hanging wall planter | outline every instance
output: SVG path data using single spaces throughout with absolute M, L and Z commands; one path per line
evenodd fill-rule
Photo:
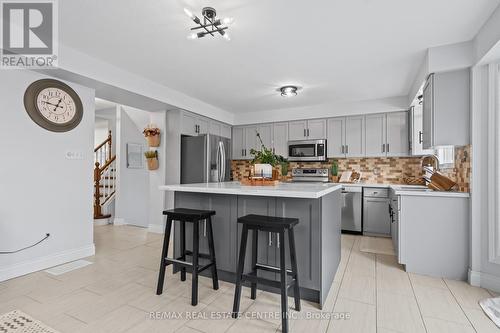
M 157 170 L 159 167 L 158 153 L 155 149 L 154 151 L 149 151 L 145 152 L 145 156 L 147 161 L 148 170 Z
M 143 133 L 150 147 L 159 147 L 160 145 L 160 129 L 156 127 L 151 126 L 144 129 Z

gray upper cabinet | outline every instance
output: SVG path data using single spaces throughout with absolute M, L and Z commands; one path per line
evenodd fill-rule
M 209 124 L 209 133 L 215 135 L 220 136 L 221 134 L 221 130 L 222 124 L 218 122 L 214 121 L 210 121 Z
M 329 158 L 340 157 L 361 157 L 365 155 L 364 142 L 364 116 L 353 116 L 351 117 L 341 117 L 328 119 L 327 124 L 327 155 Z
M 450 145 L 461 146 L 470 144 L 470 71 L 468 68 L 460 70 L 442 73 L 437 73 L 429 75 L 424 87 L 423 94 L 423 148 L 428 149 L 433 147 Z
M 260 135 L 262 142 L 266 148 L 272 149 L 273 135 L 273 124 L 262 124 L 257 127 L 257 130 Z M 261 145 L 260 141 L 256 137 L 256 149 L 260 149 Z M 256 133 L 253 134 L 256 135 Z
M 245 132 L 244 127 L 233 127 L 232 130 L 232 158 L 237 160 L 240 159 L 244 159 L 245 157 L 244 153 L 245 145 L 245 136 L 244 138 Z
M 256 135 L 258 130 L 258 126 L 249 126 L 244 128 L 245 133 L 244 138 L 245 136 L 245 157 L 246 159 L 250 159 L 251 157 L 250 153 L 251 149 L 256 149 L 260 147 L 260 144 L 258 144 L 258 140 Z
M 365 134 L 365 142 L 366 156 L 371 157 L 381 156 L 386 154 L 386 114 L 374 114 L 365 116 L 365 125 L 366 129 Z
M 325 139 L 327 136 L 327 124 L 325 119 L 317 119 L 313 120 L 308 120 L 307 123 L 307 139 L 316 140 L 321 139 Z
M 187 135 L 196 136 L 197 134 L 197 128 L 196 117 L 190 113 L 184 112 L 182 114 L 182 134 Z
M 288 157 L 288 123 L 284 122 L 282 123 L 277 123 L 273 124 L 273 145 L 274 153 L 282 156 L 286 158 Z
M 366 156 L 370 157 L 385 156 L 407 156 L 409 152 L 408 121 L 408 115 L 407 111 L 380 114 L 366 115 L 365 120 L 366 131 L 365 132 L 365 140 Z
M 434 154 L 434 150 L 430 149 L 427 150 L 423 149 L 423 112 L 422 105 L 417 104 L 410 109 L 409 114 L 409 133 L 411 145 L 410 144 L 411 151 L 411 155 L 419 156 L 424 155 L 430 154 Z
M 337 118 L 331 118 L 327 120 L 327 156 L 330 158 L 341 157 L 345 157 L 344 147 L 345 143 L 345 117 L 341 117 Z
M 325 119 L 315 119 L 313 120 L 301 121 L 297 121 L 289 122 L 289 140 L 308 140 L 325 139 L 327 135 L 326 131 L 327 123 Z
M 295 121 L 287 123 L 289 124 L 289 140 L 293 141 L 294 140 L 303 140 L 307 139 L 307 121 Z
M 206 134 L 212 134 L 226 137 L 231 138 L 231 128 L 230 126 L 214 120 L 185 111 L 182 111 L 181 118 L 181 134 L 186 135 L 194 136 Z
M 252 159 L 252 156 L 250 154 L 251 149 L 260 149 L 261 144 L 257 137 L 257 132 L 260 133 L 262 141 L 266 147 L 270 148 L 272 145 L 272 141 L 273 137 L 272 130 L 273 129 L 272 124 L 266 124 L 264 125 L 242 126 L 233 127 L 232 144 L 233 159 Z
M 408 111 L 402 111 L 400 112 L 394 112 L 386 114 L 386 149 L 387 156 L 407 156 L 409 153 L 409 140 L 408 131 L 409 127 L 408 120 Z
M 227 138 L 231 138 L 231 127 L 232 126 L 221 123 L 221 129 L 220 136 Z
M 365 155 L 364 138 L 365 129 L 364 120 L 364 116 L 352 116 L 350 117 L 346 117 L 345 128 L 345 155 L 348 157 L 361 157 Z

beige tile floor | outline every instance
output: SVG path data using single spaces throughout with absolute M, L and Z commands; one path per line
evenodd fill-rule
M 0 283 L 0 314 L 18 308 L 63 333 L 96 332 L 179 332 L 183 333 L 252 332 L 280 332 L 280 320 L 269 316 L 257 318 L 251 316 L 280 310 L 279 295 L 260 291 L 256 301 L 249 299 L 249 289 L 244 289 L 241 306 L 245 316 L 239 319 L 223 318 L 231 311 L 234 291 L 232 284 L 221 282 L 219 291 L 211 290 L 211 279 L 200 278 L 199 301 L 197 308 L 190 305 L 190 281 L 183 283 L 168 270 L 165 293 L 161 296 L 154 295 L 161 244 L 161 235 L 148 233 L 143 229 L 127 226 L 102 226 L 95 229 L 96 256 L 88 258 L 95 264 L 58 276 L 39 272 Z M 477 303 L 480 299 L 496 295 L 483 289 L 472 287 L 464 282 L 438 279 L 404 272 L 392 255 L 378 253 L 391 253 L 391 240 L 342 235 L 342 260 L 326 305 L 321 312 L 313 303 L 304 302 L 300 314 L 308 317 L 297 318 L 298 313 L 291 309 L 291 332 L 377 332 L 381 333 L 408 332 L 500 332 L 483 313 Z M 209 319 L 217 315 L 220 319 Z M 152 319 L 152 313 L 158 316 Z

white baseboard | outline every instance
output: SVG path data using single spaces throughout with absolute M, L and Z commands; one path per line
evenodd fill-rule
M 63 264 L 69 262 L 95 255 L 95 248 L 94 243 L 80 248 L 72 249 L 60 252 L 47 256 L 7 266 L 0 269 L 0 282 L 17 277 Z
M 164 225 L 160 225 L 150 224 L 148 226 L 148 232 L 155 233 L 163 234 L 165 229 Z
M 94 225 L 97 226 L 101 226 L 110 224 L 110 219 L 108 218 L 104 219 L 94 219 Z
M 468 282 L 473 286 L 480 287 L 481 283 L 481 273 L 477 271 L 472 271 L 470 268 L 468 271 Z
M 124 218 L 116 218 L 115 216 L 113 223 L 115 225 L 125 225 L 127 224 Z
M 483 288 L 491 290 L 496 292 L 500 292 L 500 276 L 497 276 L 482 272 L 473 271 L 469 270 L 469 283 L 474 286 L 479 286 Z

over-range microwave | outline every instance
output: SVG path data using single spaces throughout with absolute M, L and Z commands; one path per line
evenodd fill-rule
M 288 144 L 288 159 L 291 161 L 327 161 L 327 143 L 325 139 L 319 140 L 311 140 L 289 141 Z

